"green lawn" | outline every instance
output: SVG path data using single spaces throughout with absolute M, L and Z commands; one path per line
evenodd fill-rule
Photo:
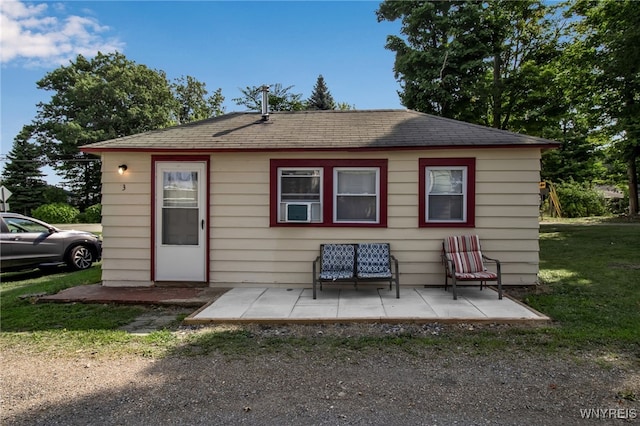
M 640 224 L 604 224 L 598 225 L 550 224 L 541 226 L 540 239 L 541 258 L 540 279 L 543 284 L 541 291 L 535 292 L 525 298 L 526 302 L 557 321 L 558 327 L 553 328 L 553 333 L 559 343 L 573 344 L 581 346 L 598 345 L 639 348 L 640 336 Z
M 543 326 L 442 326 L 437 333 L 427 333 L 419 326 L 407 326 L 394 333 L 352 336 L 324 333 L 323 338 L 275 334 L 257 339 L 249 327 L 217 327 L 208 332 L 181 337 L 165 329 L 146 336 L 136 336 L 118 330 L 119 326 L 129 323 L 147 308 L 127 305 L 33 303 L 32 294 L 57 292 L 67 287 L 100 282 L 100 264 L 86 271 L 43 274 L 39 272 L 2 274 L 0 289 L 0 345 L 31 350 L 52 350 L 70 353 L 88 350 L 110 354 L 125 352 L 154 356 L 169 352 L 183 354 L 216 351 L 250 354 L 257 351 L 326 350 L 402 349 L 408 351 L 427 345 L 442 349 L 483 352 L 510 349 L 533 351 L 592 351 L 623 353 L 636 358 L 640 356 L 640 224 L 581 223 L 543 224 L 540 231 L 541 262 L 539 286 L 529 289 L 521 300 L 554 319 L 552 324 Z

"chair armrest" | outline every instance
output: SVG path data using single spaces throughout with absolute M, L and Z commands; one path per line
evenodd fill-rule
M 482 253 L 482 257 L 483 259 L 488 261 L 495 262 L 498 275 L 501 271 L 501 264 L 499 260 L 497 259 L 492 258 L 488 257 L 483 254 Z
M 488 257 L 483 254 L 482 253 L 482 258 L 485 260 L 494 262 L 499 265 L 500 263 L 501 262 L 497 259 L 492 258 Z

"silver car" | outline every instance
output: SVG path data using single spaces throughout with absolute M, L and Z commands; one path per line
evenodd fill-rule
M 0 213 L 0 272 L 5 272 L 38 268 L 45 269 L 65 264 L 73 270 L 81 270 L 89 268 L 94 262 L 101 260 L 102 250 L 102 243 L 99 237 L 89 232 L 70 230 L 62 230 L 42 221 L 15 213 Z

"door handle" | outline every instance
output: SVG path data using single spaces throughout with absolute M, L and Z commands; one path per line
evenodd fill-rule
M 203 218 L 201 221 L 201 229 L 204 230 L 205 228 L 205 221 Z

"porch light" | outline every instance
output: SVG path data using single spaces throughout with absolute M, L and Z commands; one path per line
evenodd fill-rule
M 124 173 L 128 168 L 126 164 L 121 164 L 123 165 L 118 166 L 118 174 L 123 175 Z

